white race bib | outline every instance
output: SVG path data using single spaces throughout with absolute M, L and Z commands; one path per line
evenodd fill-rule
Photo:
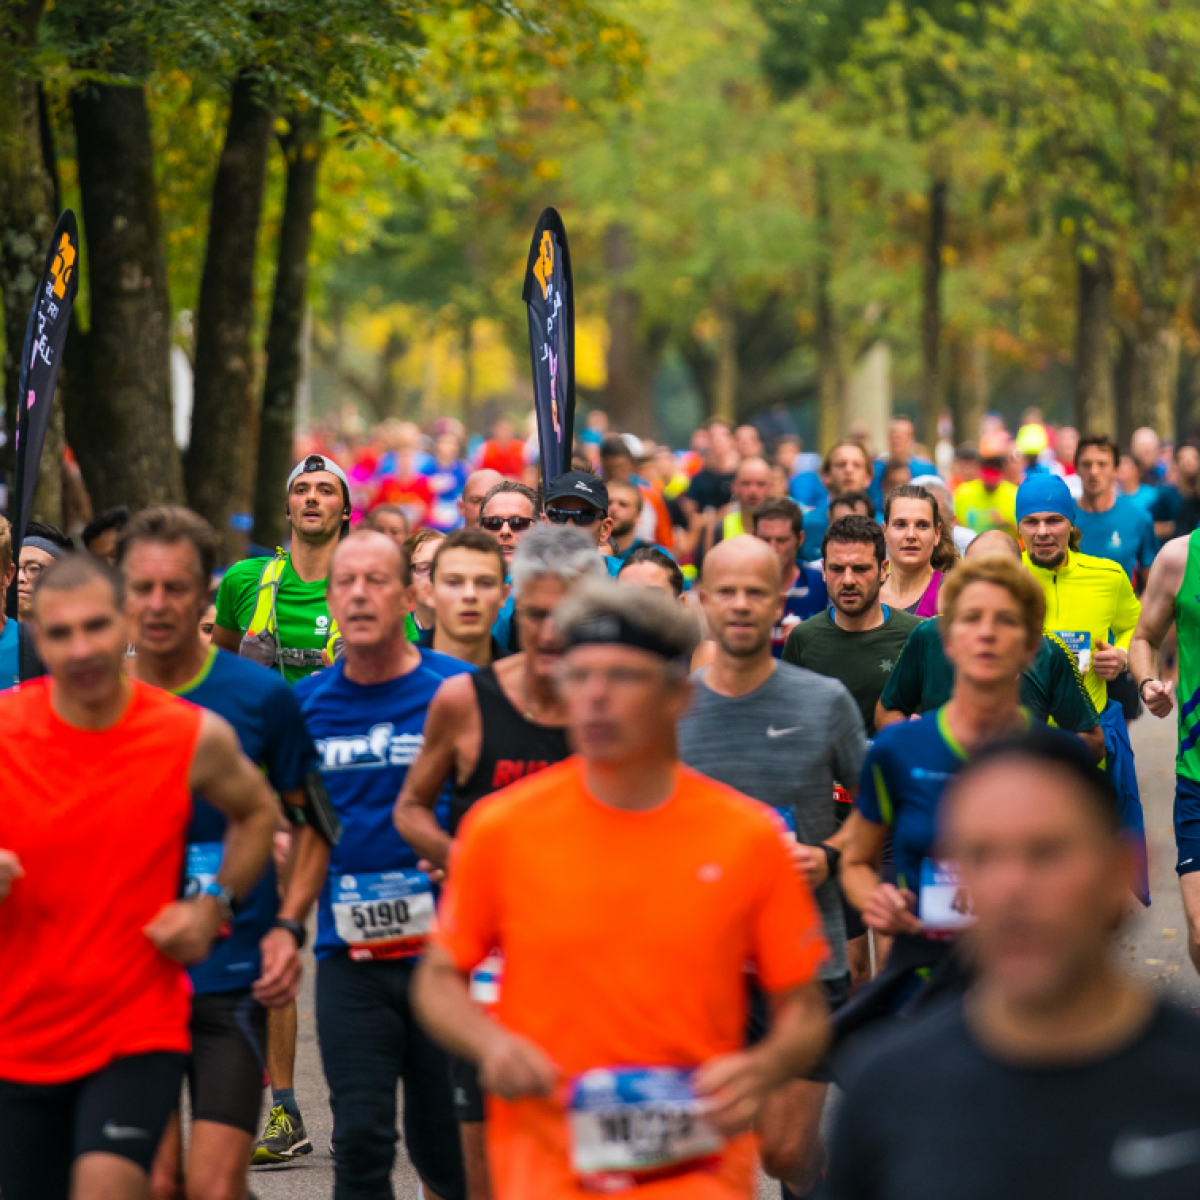
M 1054 632 L 1066 646 L 1076 661 L 1081 675 L 1086 675 L 1091 666 L 1092 650 L 1091 632 L 1083 631 L 1054 630 Z
M 426 873 L 415 870 L 398 870 L 379 873 L 344 874 L 331 876 L 332 890 L 331 905 L 338 936 L 349 946 L 351 958 L 357 961 L 415 956 L 423 952 L 429 933 L 436 927 L 435 908 L 431 882 Z
M 224 847 L 222 842 L 188 844 L 186 850 L 185 867 L 182 894 L 183 898 L 192 898 L 203 894 L 206 888 L 215 882 L 222 860 Z
M 597 1068 L 583 1073 L 573 1081 L 568 1100 L 568 1116 L 573 1168 L 586 1188 L 611 1192 L 647 1181 L 716 1165 L 725 1140 L 699 1112 L 699 1105 L 691 1087 L 689 1070 L 658 1068 Z
M 974 922 L 970 899 L 962 884 L 956 864 L 949 861 L 938 861 L 926 858 L 921 862 L 918 907 L 918 913 L 927 936 L 948 938 L 956 935 Z

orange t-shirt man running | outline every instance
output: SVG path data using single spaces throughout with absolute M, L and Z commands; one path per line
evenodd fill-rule
M 464 820 L 452 857 L 436 941 L 418 983 L 417 1005 L 429 1028 L 455 1051 L 478 1059 L 488 1092 L 488 1157 L 497 1200 L 580 1200 L 591 1188 L 639 1185 L 644 1200 L 747 1200 L 753 1194 L 755 1149 L 747 1128 L 763 1093 L 816 1059 L 824 1045 L 823 1003 L 813 984 L 826 951 L 817 910 L 785 851 L 781 825 L 767 808 L 675 762 L 673 727 L 688 698 L 680 660 L 695 635 L 686 615 L 654 592 L 590 583 L 560 609 L 569 730 L 581 754 L 484 800 Z M 464 1008 L 459 981 L 496 948 L 505 957 L 495 1030 Z M 768 1042 L 744 1051 L 748 967 L 781 1006 Z

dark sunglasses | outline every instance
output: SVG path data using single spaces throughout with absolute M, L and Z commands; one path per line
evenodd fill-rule
M 498 533 L 506 524 L 515 533 L 520 533 L 526 531 L 535 523 L 533 518 L 518 516 L 505 517 L 501 516 L 485 516 L 480 518 L 481 527 L 488 532 Z
M 603 514 L 592 508 L 581 510 L 567 510 L 559 508 L 547 508 L 544 513 L 550 522 L 560 525 L 573 523 L 577 526 L 586 527 L 603 518 Z

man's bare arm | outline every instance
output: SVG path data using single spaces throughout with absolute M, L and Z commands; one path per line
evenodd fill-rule
M 884 708 L 881 702 L 877 702 L 875 717 L 875 723 L 877 731 L 890 725 L 911 719 L 904 711 Z
M 220 648 L 236 654 L 239 650 L 243 634 L 239 631 L 227 629 L 219 625 L 214 624 L 212 636 L 212 641 Z
M 1160 552 L 1151 569 L 1143 597 L 1140 617 L 1130 643 L 1129 666 L 1143 700 L 1153 715 L 1160 718 L 1167 716 L 1172 709 L 1171 686 L 1158 680 L 1158 652 L 1175 619 L 1175 601 L 1186 567 L 1189 538 L 1172 539 Z

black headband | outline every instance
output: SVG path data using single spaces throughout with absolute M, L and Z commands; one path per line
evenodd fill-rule
M 602 613 L 587 618 L 575 624 L 565 636 L 564 651 L 583 645 L 622 645 L 651 653 L 668 660 L 677 659 L 681 653 L 679 645 L 674 645 L 642 626 L 633 623 L 617 613 Z

